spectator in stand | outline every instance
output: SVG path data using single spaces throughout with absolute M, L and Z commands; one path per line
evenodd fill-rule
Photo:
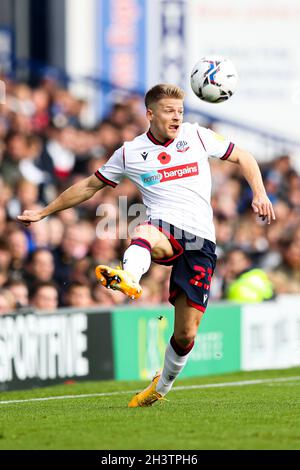
M 2 237 L 6 229 L 6 225 L 7 219 L 6 212 L 5 208 L 0 205 L 0 238 Z M 0 190 L 1 192 L 1 187 Z
M 234 227 L 232 221 L 223 215 L 221 213 L 215 217 L 214 221 L 216 230 L 216 238 L 217 242 L 216 251 L 217 255 L 220 257 L 232 246 L 232 242 L 234 231 Z
M 122 295 L 93 286 L 92 269 L 97 264 L 118 264 L 127 241 L 105 235 L 99 239 L 98 227 L 100 216 L 94 221 L 98 205 L 109 204 L 110 222 L 114 221 L 118 232 L 127 230 L 128 212 L 125 208 L 119 215 L 119 196 L 127 196 L 127 209 L 133 204 L 142 201 L 136 187 L 126 178 L 113 192 L 108 188 L 74 210 L 66 211 L 35 225 L 24 233 L 14 224 L 15 214 L 25 208 L 32 209 L 51 200 L 66 187 L 79 179 L 91 174 L 104 164 L 121 142 L 129 140 L 148 129 L 148 123 L 144 115 L 142 96 L 125 94 L 117 96 L 110 112 L 104 120 L 97 122 L 91 106 L 62 87 L 56 78 L 47 76 L 34 89 L 27 84 L 7 81 L 7 104 L 1 108 L 0 129 L 0 285 L 12 278 L 22 280 L 29 272 L 28 286 L 53 270 L 47 262 L 54 254 L 56 269 L 54 274 L 45 278 L 57 281 L 60 288 L 65 289 L 64 283 L 75 281 L 83 283 L 90 282 L 93 287 L 93 296 L 100 305 L 116 305 L 125 303 Z M 212 283 L 211 298 L 218 300 L 222 297 L 221 277 L 229 278 L 232 274 L 232 266 L 225 261 L 227 252 L 235 246 L 242 246 L 244 251 L 251 253 L 251 264 L 255 263 L 272 277 L 274 271 L 275 292 L 298 292 L 297 241 L 293 248 L 287 235 L 300 225 L 300 177 L 291 157 L 287 155 L 274 155 L 274 159 L 262 165 L 266 188 L 277 215 L 276 223 L 269 226 L 255 223 L 249 210 L 251 193 L 235 166 L 214 160 L 210 162 L 213 177 L 212 202 L 215 217 L 218 253 L 220 257 Z M 170 271 L 166 269 L 161 271 L 151 271 L 145 279 L 149 302 L 167 301 L 168 293 L 166 287 Z M 27 262 L 28 256 L 36 250 L 39 261 L 43 258 L 48 267 L 33 268 L 37 276 L 33 275 Z M 153 294 L 151 290 L 151 282 L 155 285 Z M 42 255 L 38 248 L 43 248 Z
M 77 131 L 71 127 L 67 127 L 62 129 L 51 128 L 51 138 L 48 142 L 46 146 L 46 150 L 52 161 L 55 176 L 58 180 L 62 181 L 69 177 L 75 165 L 75 159 L 74 144 L 76 140 L 76 135 Z
M 8 242 L 2 238 L 1 240 L 0 238 L 0 268 L 1 268 L 8 272 L 9 271 L 12 259 L 12 257 Z
M 108 238 L 96 238 L 91 246 L 91 252 L 95 267 L 100 260 L 107 261 L 111 261 L 114 263 L 118 264 L 119 256 L 118 249 L 119 241 L 115 238 L 106 237 Z
M 28 150 L 27 146 L 28 144 L 28 137 L 19 132 L 10 132 L 6 139 L 6 151 L 0 168 L 1 170 L 1 174 L 5 182 L 15 186 L 22 177 L 20 169 L 20 162 L 25 159 L 26 159 Z
M 35 184 L 42 184 L 50 180 L 50 176 L 53 172 L 51 160 L 47 154 L 43 153 L 42 141 L 37 135 L 25 135 L 20 132 L 11 132 L 6 139 L 7 146 L 7 150 L 1 165 L 1 172 L 5 181 L 13 185 L 17 184 L 19 180 L 23 178 Z
M 55 270 L 54 277 L 57 283 L 62 287 L 67 283 L 73 281 L 73 270 L 75 262 L 87 256 L 91 242 L 91 232 L 84 222 L 70 225 L 65 228 L 65 231 L 61 246 L 56 249 L 54 253 L 55 265 Z
M 268 272 L 270 272 L 280 264 L 282 260 L 280 243 L 286 232 L 293 224 L 292 207 L 288 202 L 281 199 L 277 199 L 277 201 L 274 205 L 274 209 L 277 217 L 276 224 L 270 226 L 266 232 L 267 248 L 263 254 L 260 260 L 260 266 Z
M 14 312 L 16 308 L 16 302 L 14 296 L 8 289 L 0 288 L 0 315 L 3 315 Z
M 26 276 L 25 278 L 30 290 L 37 282 L 45 282 L 52 281 L 54 273 L 55 266 L 54 265 L 54 259 L 53 255 L 50 250 L 44 248 L 40 248 L 32 253 L 31 257 L 28 262 L 26 268 Z
M 90 307 L 94 305 L 94 302 L 92 297 L 91 288 L 88 283 L 77 282 L 73 282 L 66 288 L 65 299 L 65 305 L 71 307 Z
M 270 300 L 273 296 L 273 290 L 271 282 L 266 273 L 262 270 L 253 266 L 253 262 L 250 255 L 246 253 L 243 249 L 237 248 L 232 248 L 226 255 L 226 269 L 224 279 L 224 298 L 234 302 L 243 303 L 256 303 L 261 302 L 264 300 Z
M 0 287 L 5 286 L 6 282 L 7 284 L 9 273 L 8 275 L 8 271 L 0 266 Z
M 113 291 L 106 289 L 99 289 L 99 288 L 98 284 L 94 284 L 93 289 L 93 297 L 95 300 L 96 305 L 100 306 L 101 307 L 110 307 L 119 305 L 123 305 L 127 303 L 127 300 L 121 292 Z
M 108 120 L 103 120 L 100 124 L 97 131 L 98 140 L 98 144 L 105 148 L 107 151 L 109 157 L 117 148 L 121 146 L 121 138 L 119 129 L 113 124 Z
M 6 283 L 5 288 L 10 291 L 13 295 L 16 301 L 16 309 L 21 308 L 28 307 L 29 303 L 29 292 L 28 287 L 25 281 L 19 280 L 11 280 Z
M 48 281 L 41 281 L 34 286 L 31 291 L 30 296 L 30 305 L 40 311 L 53 312 L 58 308 L 58 295 L 59 295 L 57 286 L 54 282 Z
M 32 122 L 34 131 L 38 133 L 42 133 L 47 130 L 50 123 L 50 115 L 49 111 L 50 107 L 50 94 L 44 88 L 40 87 L 32 91 L 32 99 L 34 107 L 34 113 L 32 117 Z
M 64 225 L 60 218 L 55 216 L 48 220 L 47 228 L 48 234 L 48 239 L 49 245 L 53 251 L 54 250 L 57 249 L 61 244 L 63 239 L 64 233 Z
M 278 294 L 286 293 L 293 294 L 300 294 L 300 234 L 299 236 L 300 226 L 296 226 L 289 238 L 282 238 L 280 242 L 281 254 L 282 260 L 279 265 L 269 272 L 269 276 L 274 286 L 275 292 Z
M 7 205 L 8 214 L 10 218 L 15 219 L 20 210 L 28 209 L 32 207 L 38 200 L 39 196 L 39 191 L 38 186 L 31 182 L 22 178 L 21 178 L 16 186 L 15 193 L 15 197 L 12 198 Z
M 42 248 L 46 249 L 50 247 L 50 243 L 49 222 L 48 220 L 44 220 L 40 226 L 39 228 L 34 227 L 30 227 L 30 228 L 27 233 L 27 234 L 29 238 L 30 248 L 30 252 L 36 251 L 38 249 Z M 35 205 L 30 207 L 32 208 L 30 209 L 36 209 L 40 208 L 40 205 Z
M 1 222 L 1 233 L 3 233 L 5 228 L 5 224 L 7 221 L 7 213 L 6 209 L 10 200 L 13 196 L 14 192 L 14 188 L 11 186 L 0 176 L 0 206 L 2 209 Z M 0 173 L 1 171 L 1 164 L 0 166 Z
M 10 270 L 12 278 L 19 278 L 19 279 L 23 278 L 25 270 L 25 264 L 27 260 L 29 253 L 29 249 L 28 240 L 23 230 L 18 229 L 14 229 L 7 235 L 8 245 L 10 250 L 11 256 L 11 261 Z

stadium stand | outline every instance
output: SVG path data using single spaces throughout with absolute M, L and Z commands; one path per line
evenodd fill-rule
M 114 103 L 110 112 L 103 119 L 92 126 L 86 117 L 89 113 L 89 103 L 73 95 L 59 80 L 44 78 L 34 86 L 6 78 L 7 103 L 0 111 L 0 283 L 2 304 L 0 314 L 5 314 L 12 307 L 24 306 L 14 285 L 28 289 L 30 300 L 40 283 L 54 281 L 59 288 L 59 306 L 74 305 L 75 290 L 88 289 L 86 297 L 87 305 L 114 305 L 127 302 L 119 293 L 106 291 L 95 284 L 94 267 L 99 263 L 119 263 L 123 251 L 129 243 L 128 238 L 110 237 L 108 233 L 99 239 L 99 217 L 95 215 L 100 205 L 109 204 L 109 218 L 116 222 L 119 232 L 131 220 L 119 211 L 119 196 L 128 196 L 127 207 L 141 202 L 139 192 L 127 179 L 114 190 L 109 187 L 82 205 L 51 217 L 25 230 L 15 219 L 25 209 L 31 209 L 47 203 L 68 186 L 93 172 L 102 165 L 125 140 L 130 140 L 147 129 L 147 122 L 144 116 L 142 97 L 138 94 L 128 94 Z M 268 193 L 277 214 L 277 222 L 269 226 L 257 219 L 251 210 L 251 195 L 249 187 L 236 171 L 236 167 L 227 162 L 211 161 L 213 183 L 212 200 L 215 218 L 219 261 L 212 284 L 212 301 L 225 298 L 224 279 L 228 279 L 226 256 L 229 250 L 240 248 L 251 258 L 251 266 L 267 272 L 273 283 L 274 293 L 300 292 L 299 274 L 300 230 L 300 178 L 291 156 L 285 153 L 279 154 L 274 151 L 267 161 L 259 161 Z M 145 295 L 138 303 L 160 304 L 168 300 L 167 289 L 170 268 L 153 265 L 143 282 Z M 234 141 L 234 133 L 229 137 Z

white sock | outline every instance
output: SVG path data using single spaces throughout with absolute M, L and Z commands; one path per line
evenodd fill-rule
M 187 361 L 191 351 L 185 355 L 181 356 L 176 353 L 173 348 L 169 341 L 167 348 L 166 348 L 164 365 L 161 377 L 157 383 L 156 387 L 156 391 L 162 395 L 166 395 L 171 389 L 176 378 L 181 371 L 184 367 Z
M 143 274 L 144 274 L 149 270 L 151 263 L 151 255 L 148 249 L 142 247 L 138 245 L 132 245 L 124 252 L 123 259 L 123 269 L 129 271 L 135 278 L 139 282 Z

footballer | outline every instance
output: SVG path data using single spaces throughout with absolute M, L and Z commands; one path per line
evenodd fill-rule
M 237 164 L 253 192 L 252 208 L 254 212 L 270 224 L 275 218 L 273 207 L 267 196 L 257 162 L 251 154 L 237 147 L 234 143 L 203 127 L 183 121 L 184 105 L 184 92 L 177 85 L 159 84 L 150 89 L 145 95 L 146 115 L 149 122 L 149 130 L 131 141 L 124 143 L 96 173 L 73 185 L 47 206 L 40 211 L 26 210 L 18 218 L 26 225 L 86 201 L 101 189 L 107 186 L 115 188 L 126 175 L 140 190 L 147 213 L 147 220 L 136 228 L 131 236 L 131 244 L 124 253 L 122 269 L 101 265 L 96 268 L 97 279 L 104 287 L 119 290 L 134 300 L 142 295 L 140 279 L 149 269 L 152 261 L 164 265 L 172 265 L 169 300 L 175 306 L 174 331 L 166 349 L 163 370 L 156 374 L 149 386 L 131 399 L 128 407 L 147 407 L 159 400 L 163 400 L 187 362 L 193 347 L 198 328 L 208 304 L 211 281 L 216 263 L 216 243 L 211 202 L 211 178 L 209 157 Z

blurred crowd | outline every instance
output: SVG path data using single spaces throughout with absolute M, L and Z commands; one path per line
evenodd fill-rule
M 15 218 L 25 209 L 36 209 L 47 204 L 71 184 L 93 173 L 104 164 L 116 149 L 148 128 L 142 98 L 138 96 L 128 96 L 116 101 L 109 115 L 100 122 L 91 126 L 88 103 L 76 97 L 53 81 L 45 80 L 35 88 L 23 83 L 6 82 L 6 105 L 0 106 L 0 315 L 29 305 L 41 311 L 50 311 L 62 306 L 68 307 L 111 306 L 129 302 L 122 294 L 99 287 L 95 282 L 94 269 L 98 263 L 118 265 L 129 242 L 129 236 L 116 236 L 129 222 L 119 206 L 120 197 L 127 196 L 127 208 L 141 201 L 139 192 L 131 182 L 125 179 L 116 189 L 105 188 L 88 201 L 76 207 L 57 214 L 25 229 Z M 232 283 L 249 271 L 265 273 L 271 286 L 267 299 L 280 293 L 300 293 L 300 179 L 288 155 L 274 155 L 274 160 L 261 166 L 266 188 L 276 213 L 276 222 L 269 225 L 257 218 L 251 209 L 251 192 L 235 165 L 210 159 L 213 180 L 212 203 L 214 211 L 217 240 L 217 252 L 219 259 L 211 287 L 211 301 L 230 298 L 229 289 Z M 142 282 L 144 294 L 135 304 L 158 304 L 168 301 L 169 267 L 153 264 Z M 107 228 L 101 233 L 99 222 L 104 219 L 100 207 L 106 207 Z

